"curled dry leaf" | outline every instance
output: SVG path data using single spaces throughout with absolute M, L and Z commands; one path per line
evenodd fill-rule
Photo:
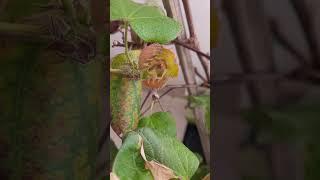
M 146 158 L 143 145 L 143 141 L 141 147 L 140 151 L 141 155 L 145 161 L 145 168 L 150 170 L 154 178 L 154 180 L 164 180 L 177 179 L 178 177 L 174 174 L 173 170 L 169 168 L 162 164 L 156 162 L 152 160 L 153 161 L 148 161 Z
M 152 45 L 146 47 L 142 50 L 140 55 L 139 58 L 139 67 L 143 72 L 143 77 L 144 81 L 142 82 L 144 87 L 150 88 L 153 89 L 160 89 L 165 85 L 169 78 L 177 77 L 178 75 L 179 68 L 175 61 L 175 57 L 174 53 L 170 50 L 165 48 L 159 44 L 150 44 Z
M 121 180 L 119 178 L 115 173 L 111 172 L 110 175 L 110 180 Z

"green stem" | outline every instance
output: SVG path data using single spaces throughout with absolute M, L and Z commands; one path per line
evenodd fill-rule
M 127 21 L 125 21 L 124 24 L 125 28 L 124 37 L 125 50 L 125 54 L 130 63 L 132 68 L 135 69 L 136 69 L 135 63 L 133 62 L 128 53 L 128 26 L 129 26 Z
M 124 23 L 125 28 L 124 37 L 125 51 L 125 53 L 128 57 L 128 36 L 127 38 L 128 34 L 128 23 L 126 20 Z
M 110 68 L 110 72 L 113 73 L 121 73 L 123 71 L 119 69 L 114 69 Z

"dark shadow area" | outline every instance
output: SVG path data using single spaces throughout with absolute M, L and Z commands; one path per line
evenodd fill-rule
M 234 1 L 230 0 L 216 0 L 213 5 L 212 11 L 218 15 L 218 23 L 214 23 L 218 28 L 217 44 L 213 49 L 214 64 L 213 101 L 214 106 L 213 110 L 214 116 L 212 145 L 215 180 L 312 180 L 320 179 L 320 145 L 319 141 L 320 135 L 320 95 L 319 91 L 320 65 L 320 18 L 320 2 L 316 0 L 303 1 L 295 0 L 267 0 L 263 1 L 255 0 Z
M 106 1 L 96 0 L 89 1 L 51 0 L 32 0 L 28 1 L 14 0 L 0 0 L 0 179 L 5 180 L 29 180 L 40 179 L 44 180 L 77 179 L 106 179 L 107 159 L 106 147 L 107 141 L 103 142 L 100 138 L 109 134 L 107 127 L 108 99 L 108 74 L 106 70 L 109 66 L 106 62 L 109 47 L 106 26 L 106 21 L 108 17 Z

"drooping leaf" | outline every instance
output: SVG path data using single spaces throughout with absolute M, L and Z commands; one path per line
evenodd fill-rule
M 199 165 L 199 161 L 197 157 L 183 144 L 175 138 L 167 135 L 162 134 L 149 128 L 142 128 L 137 131 L 143 139 L 144 144 L 144 148 L 147 160 L 149 161 L 153 160 L 173 170 L 175 174 L 183 179 L 190 179 L 196 171 Z
M 166 134 L 173 137 L 176 137 L 176 123 L 174 118 L 171 113 L 167 112 L 157 112 L 147 117 L 142 117 L 144 118 L 140 119 L 138 126 L 140 128 L 144 127 L 148 127 L 153 129 L 161 133 Z
M 160 9 L 156 7 L 137 3 L 130 0 L 111 0 L 110 5 L 111 12 L 110 17 L 112 21 L 117 20 L 127 21 L 140 38 L 147 42 L 155 42 L 163 44 L 168 42 L 176 38 L 181 30 L 180 24 L 174 20 L 164 15 Z
M 137 79 L 127 78 L 126 76 L 119 74 L 111 74 L 110 85 L 110 90 L 111 110 L 112 118 L 111 125 L 113 129 L 118 135 L 123 134 L 136 128 L 138 124 L 140 108 L 141 97 L 141 93 L 142 87 L 141 80 Z M 124 54 L 120 54 L 113 58 L 112 62 L 111 67 L 117 69 L 124 65 L 125 65 L 129 62 L 126 55 Z M 138 58 L 140 51 L 132 51 L 128 52 L 128 53 L 132 61 L 138 62 Z
M 129 132 L 131 133 L 128 133 L 114 161 L 112 171 L 119 179 L 124 180 L 151 180 L 154 178 L 149 170 L 145 169 L 145 162 L 140 153 L 140 149 L 142 145 L 142 140 L 138 133 L 134 132 Z

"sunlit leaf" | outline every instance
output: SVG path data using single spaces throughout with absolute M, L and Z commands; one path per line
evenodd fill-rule
M 156 112 L 149 116 L 144 118 L 140 119 L 138 126 L 140 128 L 144 127 L 148 127 L 158 131 L 164 134 L 166 134 L 173 137 L 176 137 L 176 123 L 174 118 L 171 113 L 167 112 Z
M 111 0 L 110 4 L 112 5 L 110 7 L 111 11 L 110 16 L 110 20 L 117 20 L 128 21 L 130 25 L 140 38 L 147 42 L 155 42 L 163 44 L 168 42 L 176 38 L 181 30 L 180 24 L 174 20 L 164 15 L 162 11 L 158 8 L 153 6 L 148 6 L 150 5 L 136 3 L 130 0 Z

